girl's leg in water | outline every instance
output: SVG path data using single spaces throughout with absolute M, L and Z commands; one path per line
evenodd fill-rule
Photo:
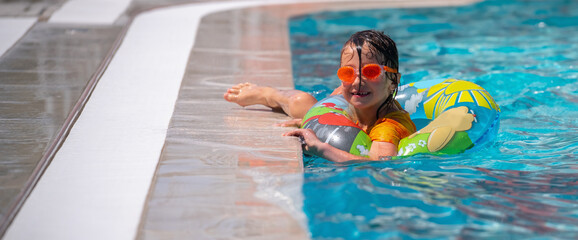
M 247 83 L 243 83 L 232 87 L 224 94 L 225 100 L 235 103 L 241 106 L 246 106 L 260 104 L 272 108 L 273 110 L 282 111 L 291 117 L 297 119 L 302 119 L 307 112 L 317 101 L 314 97 L 307 93 L 297 90 L 280 90 L 270 87 L 259 86 L 255 84 Z

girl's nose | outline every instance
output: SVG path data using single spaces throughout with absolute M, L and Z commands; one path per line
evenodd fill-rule
M 364 79 L 362 79 L 362 76 L 358 74 L 352 83 L 353 86 L 357 85 L 362 86 L 360 85 L 364 84 Z

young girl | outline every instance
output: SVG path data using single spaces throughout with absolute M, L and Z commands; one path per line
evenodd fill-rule
M 396 46 L 394 41 L 382 32 L 368 30 L 355 33 L 350 38 L 343 46 L 341 54 L 341 68 L 337 71 L 342 84 L 331 95 L 342 94 L 349 104 L 354 114 L 353 119 L 373 140 L 369 156 L 369 160 L 377 160 L 385 156 L 397 156 L 397 147 L 399 140 L 408 136 L 415 132 L 416 128 L 409 116 L 394 98 L 401 76 L 398 72 L 398 55 Z M 233 87 L 226 92 L 224 97 L 227 101 L 234 102 L 242 106 L 261 104 L 276 110 L 282 110 L 294 119 L 293 123 L 297 123 L 317 101 L 314 97 L 304 92 L 296 90 L 283 91 L 268 87 L 258 86 L 247 82 Z M 341 150 L 319 140 L 313 131 L 309 129 L 295 129 L 284 134 L 284 136 L 294 136 L 303 139 L 305 153 L 315 155 L 336 162 L 342 162 L 361 158 Z

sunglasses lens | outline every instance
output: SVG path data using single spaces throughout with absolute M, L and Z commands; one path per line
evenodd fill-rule
M 355 71 L 352 67 L 346 66 L 344 67 L 342 67 L 338 70 L 337 75 L 338 77 L 341 81 L 350 83 L 354 81 L 356 76 Z
M 362 72 L 363 75 L 367 78 L 372 80 L 377 78 L 381 73 L 381 66 L 380 66 L 376 64 L 370 64 L 363 67 Z

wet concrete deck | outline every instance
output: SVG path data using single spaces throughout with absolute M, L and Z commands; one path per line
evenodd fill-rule
M 73 111 L 79 111 L 83 104 L 78 102 L 89 81 L 97 71 L 121 31 L 121 27 L 77 26 L 60 26 L 39 22 L 33 26 L 23 38 L 0 58 L 0 157 L 2 164 L 0 164 L 0 216 L 2 227 L 6 225 L 37 180 L 52 154 L 57 148 L 56 144 L 64 139 L 63 129 L 70 127 Z
M 288 117 L 259 107 L 242 108 L 222 100 L 222 93 L 231 85 L 247 81 L 282 88 L 293 88 L 287 28 L 287 18 L 293 15 L 316 11 L 360 8 L 459 4 L 466 1 L 396 1 L 392 2 L 355 2 L 294 4 L 263 7 L 254 7 L 215 13 L 203 18 L 190 56 L 153 181 L 147 198 L 136 235 L 140 239 L 193 238 L 306 239 L 308 235 L 304 217 L 300 207 L 302 197 L 300 192 L 302 163 L 299 145 L 295 139 L 280 136 L 286 129 L 272 126 Z M 76 118 L 75 104 L 80 103 L 87 84 L 102 73 L 98 66 L 106 62 L 105 55 L 114 47 L 114 41 L 123 34 L 122 28 L 131 22 L 126 20 L 143 9 L 190 1 L 134 1 L 125 14 L 110 26 L 80 26 L 72 24 L 39 23 L 12 49 L 0 59 L 0 106 L 3 147 L 0 154 L 2 163 L 0 210 L 4 228 L 8 227 L 27 195 L 23 193 L 28 185 L 30 189 L 43 169 L 34 170 L 40 164 L 48 166 L 53 156 L 49 147 L 65 139 L 66 118 Z M 63 2 L 57 2 L 36 13 L 20 14 L 46 17 Z

